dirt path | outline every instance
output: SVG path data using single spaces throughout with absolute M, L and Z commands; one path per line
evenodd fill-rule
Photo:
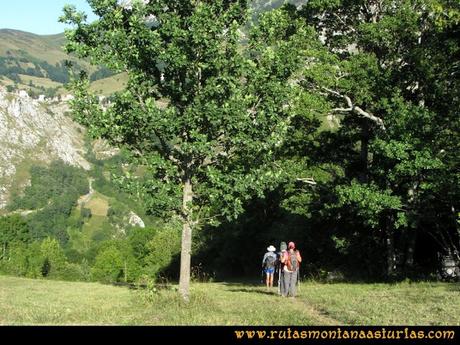
M 92 182 L 95 180 L 92 178 L 90 178 L 88 179 L 89 183 L 89 193 L 80 197 L 78 201 L 78 205 L 80 206 L 87 203 L 91 198 L 94 192 L 94 190 L 92 187 Z

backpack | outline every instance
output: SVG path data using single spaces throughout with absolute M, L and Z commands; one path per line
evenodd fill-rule
M 296 256 L 297 252 L 295 250 L 293 253 L 289 253 L 288 262 L 287 261 L 288 268 L 290 271 L 294 271 L 297 270 L 299 265 L 298 266 L 297 254 Z
M 275 267 L 276 261 L 276 256 L 274 255 L 268 255 L 265 260 L 265 268 L 271 268 Z

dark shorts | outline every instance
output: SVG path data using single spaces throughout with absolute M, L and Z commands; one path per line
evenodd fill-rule
M 273 267 L 271 268 L 265 268 L 264 270 L 266 274 L 273 274 L 275 270 L 275 268 Z

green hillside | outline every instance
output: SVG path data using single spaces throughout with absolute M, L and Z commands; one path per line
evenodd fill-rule
M 69 93 L 63 86 L 70 80 L 66 61 L 71 61 L 75 70 L 86 70 L 89 74 L 91 81 L 96 82 L 103 79 L 105 81 L 97 83 L 94 90 L 104 95 L 118 91 L 123 84 L 119 77 L 111 77 L 112 73 L 105 68 L 97 68 L 82 60 L 74 58 L 70 58 L 64 50 L 65 40 L 64 34 L 50 35 L 38 35 L 21 31 L 8 29 L 0 29 L 0 85 L 7 86 L 9 90 L 18 89 L 27 90 L 33 96 L 43 94 L 49 97 Z
M 65 42 L 64 34 L 46 36 L 42 36 L 17 30 L 5 29 L 0 29 L 0 56 L 4 57 L 7 56 L 15 57 L 19 58 L 29 56 L 39 60 L 46 61 L 51 64 L 55 64 L 68 59 L 67 55 L 61 48 Z

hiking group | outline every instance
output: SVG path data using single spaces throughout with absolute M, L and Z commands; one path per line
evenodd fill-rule
M 299 266 L 302 260 L 299 250 L 296 250 L 295 243 L 290 241 L 288 245 L 283 241 L 280 246 L 280 251 L 276 253 L 276 249 L 272 244 L 268 247 L 262 261 L 263 272 L 265 273 L 265 281 L 267 289 L 273 288 L 273 282 L 276 271 L 278 274 L 278 292 L 281 296 L 285 297 L 289 296 L 294 298 L 296 295 L 297 285 L 300 283 L 299 278 Z

